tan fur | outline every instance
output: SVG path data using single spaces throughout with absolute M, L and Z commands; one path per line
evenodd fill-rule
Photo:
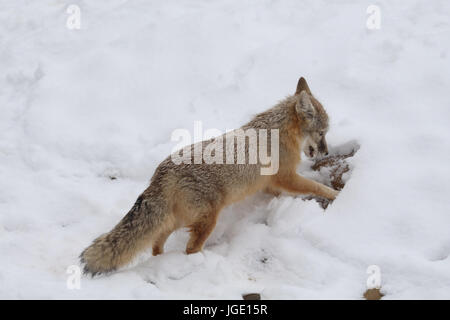
M 301 148 L 307 153 L 314 149 L 314 154 L 326 152 L 325 134 L 328 129 L 328 117 L 322 105 L 313 97 L 305 79 L 301 78 L 298 83 L 296 93 L 288 97 L 269 110 L 257 115 L 241 129 L 278 129 L 280 138 L 279 151 L 279 171 L 274 175 L 261 175 L 260 170 L 262 166 L 259 162 L 255 164 L 182 164 L 176 165 L 169 156 L 156 169 L 149 186 L 139 197 L 130 211 L 110 232 L 99 237 L 81 253 L 80 258 L 84 266 L 84 271 L 93 275 L 109 272 L 127 264 L 141 251 L 151 245 L 154 255 L 163 253 L 164 244 L 169 235 L 178 228 L 189 227 L 190 238 L 186 247 L 187 254 L 200 251 L 216 224 L 219 213 L 224 207 L 262 190 L 276 195 L 283 191 L 300 194 L 308 194 L 335 200 L 338 192 L 324 185 L 298 175 L 296 169 L 301 159 Z M 215 139 L 200 142 L 203 149 Z M 245 150 L 248 157 L 248 144 Z M 190 145 L 191 150 L 194 151 L 194 145 Z

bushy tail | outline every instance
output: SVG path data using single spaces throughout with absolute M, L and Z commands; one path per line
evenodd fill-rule
M 150 197 L 144 193 L 137 200 L 133 207 L 121 221 L 108 233 L 102 235 L 93 241 L 93 243 L 82 252 L 80 256 L 81 263 L 84 264 L 84 273 L 94 275 L 112 272 L 118 268 L 127 264 L 135 257 L 138 252 L 150 245 L 154 231 L 161 223 L 165 214 L 164 206 L 160 200 Z

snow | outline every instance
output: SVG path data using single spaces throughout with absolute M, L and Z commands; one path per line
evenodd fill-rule
M 368 1 L 209 1 L 203 0 L 181 1 L 100 1 L 8 0 L 0 2 L 0 298 L 89 299 L 97 298 L 154 299 L 240 299 L 243 293 L 260 292 L 263 299 L 361 299 L 366 287 L 367 267 L 375 264 L 381 268 L 383 299 L 450 299 L 450 168 L 450 94 L 450 41 L 450 4 L 446 1 L 375 2 L 381 8 L 381 30 L 366 29 Z M 148 251 L 129 267 L 110 275 L 96 278 L 81 277 L 81 290 L 67 288 L 67 267 L 78 264 L 78 255 L 96 237 L 114 227 L 144 189 L 159 162 L 169 154 L 176 143 L 169 140 L 172 132 L 179 127 L 193 131 L 194 121 L 201 120 L 204 128 L 231 129 L 239 126 L 293 92 L 299 76 L 305 76 L 311 88 L 330 114 L 330 130 L 327 136 L 330 148 L 357 143 L 361 149 L 349 160 L 352 170 L 338 199 L 324 211 L 316 202 L 284 195 L 279 198 L 258 194 L 223 210 L 218 223 L 203 252 L 188 256 L 184 252 L 188 234 L 180 229 L 169 238 L 164 256 L 151 257 Z M 81 30 L 68 30 L 66 8 L 73 3 L 81 8 Z M 307 169 L 311 162 L 305 161 L 298 171 L 314 177 Z

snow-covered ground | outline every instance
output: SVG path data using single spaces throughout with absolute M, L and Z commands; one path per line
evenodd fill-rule
M 450 298 L 450 20 L 449 1 L 344 1 L 254 0 L 250 1 L 44 0 L 40 1 L 2 0 L 0 8 L 0 298 L 48 298 L 52 299 L 109 298 L 151 299 L 194 298 L 240 299 L 242 293 L 260 292 L 263 299 L 361 299 L 366 287 L 368 265 L 380 266 L 384 299 Z M 355 141 L 362 147 L 350 161 L 353 171 L 338 199 L 324 212 L 316 202 L 285 196 L 274 198 L 259 194 L 223 210 L 217 226 L 201 253 L 188 256 L 183 253 L 188 235 L 182 229 L 169 237 L 164 255 L 152 257 L 147 252 L 130 267 L 108 276 L 93 278 L 81 277 L 81 290 L 67 289 L 67 267 L 78 264 L 78 255 L 97 236 L 112 229 L 147 185 L 158 163 L 169 154 L 176 143 L 169 140 L 174 128 L 193 129 L 194 121 L 201 120 L 204 128 L 231 129 L 239 126 L 294 91 L 299 76 L 306 76 L 312 90 L 330 114 L 331 127 L 327 138 L 331 147 Z M 368 30 L 366 8 L 373 3 L 381 8 L 381 30 Z M 66 25 L 68 5 L 77 4 L 81 10 L 81 30 L 69 30 Z

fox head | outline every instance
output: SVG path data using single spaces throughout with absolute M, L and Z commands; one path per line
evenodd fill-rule
M 311 158 L 315 157 L 319 154 L 328 155 L 328 149 L 325 137 L 328 130 L 328 115 L 319 101 L 313 96 L 305 79 L 301 77 L 298 82 L 295 97 L 297 98 L 295 108 L 300 121 L 301 129 L 304 139 L 302 149 L 307 156 Z

